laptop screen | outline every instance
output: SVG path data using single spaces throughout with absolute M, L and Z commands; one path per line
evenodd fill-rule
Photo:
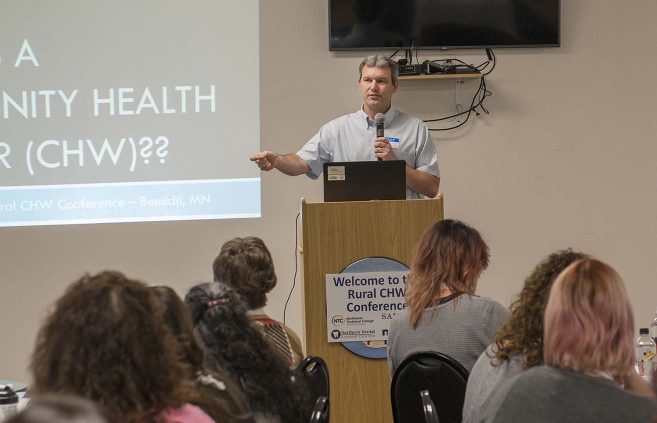
M 406 173 L 405 168 L 406 164 L 404 160 L 395 160 L 391 161 L 365 161 L 325 163 L 323 168 L 324 182 L 324 202 L 349 201 L 386 200 L 400 200 L 406 198 Z

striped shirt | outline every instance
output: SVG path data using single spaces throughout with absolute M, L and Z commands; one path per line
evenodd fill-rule
M 428 351 L 439 352 L 449 356 L 457 361 L 470 371 L 479 356 L 492 341 L 494 335 L 497 330 L 510 314 L 506 308 L 494 300 L 486 298 L 464 294 L 453 300 L 425 310 L 416 328 L 411 327 L 409 311 L 405 310 L 395 317 L 390 326 L 388 344 L 388 361 L 391 377 L 404 359 L 415 353 Z
M 247 314 L 253 325 L 259 329 L 270 346 L 290 368 L 296 367 L 304 357 L 300 339 L 292 329 L 280 322 L 272 319 L 264 313 L 264 309 L 248 310 Z

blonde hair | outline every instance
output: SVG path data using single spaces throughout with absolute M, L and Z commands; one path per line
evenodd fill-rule
M 572 263 L 558 277 L 551 290 L 545 312 L 544 345 L 544 356 L 546 364 L 557 367 L 566 368 L 583 373 L 592 374 L 603 371 L 618 375 L 628 374 L 633 369 L 634 359 L 633 333 L 634 327 L 634 315 L 623 282 L 619 274 L 607 264 L 595 259 L 585 258 Z
M 447 219 L 436 223 L 427 229 L 418 243 L 406 293 L 406 301 L 410 311 L 410 321 L 412 326 L 416 327 L 425 309 L 429 307 L 439 298 L 441 289 L 445 288 L 453 292 L 460 292 L 470 294 L 474 294 L 479 276 L 489 263 L 489 249 L 478 231 L 459 221 Z

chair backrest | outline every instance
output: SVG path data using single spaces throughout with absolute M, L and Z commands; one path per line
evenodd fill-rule
M 426 389 L 432 401 L 440 423 L 460 423 L 462 419 L 462 412 L 466 386 L 469 373 L 461 364 L 447 355 L 435 352 L 423 352 L 414 354 L 403 361 L 397 369 L 393 377 L 391 387 L 391 399 L 394 419 L 394 423 L 415 423 L 425 421 L 424 407 L 420 393 Z
M 310 391 L 310 396 L 315 405 L 315 410 L 320 402 L 320 399 L 325 398 L 325 401 L 321 401 L 325 409 L 325 418 L 328 423 L 330 396 L 330 392 L 329 373 L 328 366 L 322 358 L 317 356 L 308 356 L 302 360 L 294 372 L 303 380 L 304 380 Z M 313 410 L 313 415 L 316 413 Z

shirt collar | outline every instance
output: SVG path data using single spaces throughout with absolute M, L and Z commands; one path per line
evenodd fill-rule
M 264 310 L 264 308 L 256 308 L 258 309 L 249 310 L 246 312 L 247 316 L 251 317 L 254 316 L 259 316 L 261 315 L 266 316 L 266 314 Z
M 369 117 L 363 110 L 363 106 L 362 105 L 356 113 L 357 121 L 365 123 L 365 128 L 369 130 L 375 123 Z M 391 106 L 388 110 L 384 115 L 384 126 L 388 126 L 390 122 L 392 122 L 398 114 L 399 112 L 398 110 Z

